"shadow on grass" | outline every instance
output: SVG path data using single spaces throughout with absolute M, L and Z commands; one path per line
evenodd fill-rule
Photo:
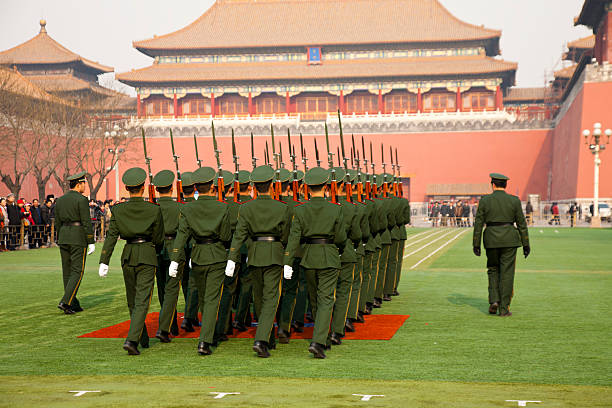
M 90 308 L 106 304 L 110 305 L 115 301 L 116 293 L 103 293 L 101 294 L 91 294 L 83 296 L 79 296 L 79 300 L 82 306 Z
M 467 305 L 472 307 L 476 309 L 482 313 L 488 315 L 488 310 L 489 304 L 487 299 L 481 298 L 475 298 L 467 296 L 463 294 L 452 294 L 446 299 L 451 303 L 459 306 L 463 305 Z

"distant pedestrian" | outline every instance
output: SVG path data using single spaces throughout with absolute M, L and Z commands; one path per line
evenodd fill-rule
M 528 225 L 532 225 L 533 223 L 533 207 L 530 201 L 528 201 L 526 205 L 526 210 L 525 208 L 526 216 L 526 217 Z

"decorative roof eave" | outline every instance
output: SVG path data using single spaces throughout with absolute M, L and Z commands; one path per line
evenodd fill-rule
M 489 48 L 497 50 L 501 31 L 465 23 L 454 16 L 436 0 L 288 0 L 238 1 L 218 0 L 196 20 L 187 26 L 174 32 L 144 40 L 132 42 L 135 49 L 153 57 L 164 50 L 193 50 L 295 46 L 320 46 L 344 44 L 357 44 L 450 42 L 472 40 L 493 40 L 493 45 Z
M 609 0 L 585 0 L 579 16 L 574 21 L 574 25 L 584 25 L 592 29 L 595 34 L 596 34 L 602 19 L 606 11 L 612 11 L 612 8 Z
M 36 99 L 68 106 L 73 106 L 70 102 L 51 94 L 23 75 L 19 71 L 0 67 L 0 80 L 3 84 L 3 91 Z

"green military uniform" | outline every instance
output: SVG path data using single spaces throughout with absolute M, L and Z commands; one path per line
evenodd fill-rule
M 387 200 L 391 201 L 389 205 L 390 211 L 393 216 L 392 224 L 389 225 L 391 239 L 392 243 L 390 249 L 383 288 L 384 300 L 391 300 L 390 296 L 394 293 L 396 280 L 397 268 L 402 234 L 400 229 L 404 228 L 402 206 L 401 200 L 392 194 L 390 186 L 389 187 L 389 195 Z M 393 181 L 393 175 L 389 174 L 382 175 L 389 184 Z
M 214 196 L 201 194 L 196 201 L 185 204 L 179 220 L 179 227 L 175 243 L 171 255 L 171 261 L 179 263 L 184 257 L 184 248 L 190 239 L 194 239 L 191 256 L 193 278 L 198 290 L 199 306 L 202 311 L 202 326 L 198 346 L 198 354 L 207 355 L 211 353 L 210 349 L 213 339 L 223 284 L 225 263 L 227 259 L 226 245 L 231 239 L 231 231 L 229 207 L 227 203 L 218 201 Z M 196 185 L 211 183 L 217 174 L 211 167 L 201 167 L 192 174 Z
M 474 222 L 473 245 L 475 254 L 480 255 L 481 236 L 484 242 L 487 258 L 487 270 L 489 281 L 489 303 L 493 306 L 489 310 L 492 314 L 496 312 L 497 307 L 492 305 L 498 304 L 500 315 L 505 316 L 510 315 L 509 307 L 513 293 L 513 284 L 515 272 L 516 254 L 516 248 L 522 246 L 526 257 L 530 251 L 527 226 L 519 198 L 508 194 L 502 190 L 496 190 L 491 194 L 484 196 L 480 201 Z M 506 176 L 492 172 L 490 176 L 493 180 L 509 180 Z M 484 235 L 482 230 L 485 225 Z
M 182 278 L 185 261 L 184 259 L 179 262 L 178 273 L 176 278 L 171 278 L 168 274 L 168 270 L 170 263 L 170 254 L 173 248 L 178 228 L 179 216 L 183 204 L 176 201 L 171 197 L 166 196 L 158 198 L 157 202 L 161 209 L 164 223 L 165 244 L 162 250 L 158 255 L 158 268 L 156 272 L 158 291 L 158 295 L 161 307 L 159 318 L 159 329 L 156 335 L 162 342 L 170 342 L 168 335 L 169 331 L 174 335 L 178 335 L 178 330 L 176 309 Z M 155 175 L 153 182 L 156 188 L 167 188 L 173 185 L 175 177 L 173 172 L 169 170 L 162 170 Z
M 357 200 L 357 194 L 353 194 L 352 199 L 357 207 L 357 211 L 356 215 L 361 233 L 361 237 L 356 249 L 357 263 L 351 290 L 351 297 L 347 315 L 350 321 L 362 321 L 359 316 L 358 312 L 361 299 L 361 292 L 364 276 L 364 262 L 366 254 L 366 244 L 370 237 L 370 230 L 368 214 L 368 207 L 364 202 L 360 203 Z M 351 182 L 355 183 L 357 176 L 357 171 L 349 169 L 349 173 L 351 177 Z M 356 191 L 357 188 L 355 184 L 352 191 Z
M 292 212 L 290 207 L 283 203 L 272 199 L 269 195 L 258 192 L 257 198 L 241 205 L 236 231 L 230 249 L 229 260 L 238 263 L 240 259 L 240 249 L 250 238 L 252 242 L 248 248 L 248 261 L 253 287 L 254 297 L 261 297 L 261 306 L 256 312 L 258 319 L 258 324 L 253 348 L 260 357 L 269 357 L 268 348 L 275 348 L 275 338 L 273 327 L 281 290 L 281 285 L 283 258 L 283 247 L 287 242 Z M 259 166 L 252 171 L 251 181 L 255 183 L 263 183 L 272 180 L 274 176 L 274 170 L 268 166 Z
M 395 283 L 394 287 L 393 294 L 397 295 L 399 294 L 397 290 L 400 280 L 403 261 L 403 257 L 405 246 L 405 242 L 407 238 L 407 234 L 405 225 L 410 223 L 411 219 L 410 209 L 410 205 L 408 200 L 402 197 L 398 197 L 400 200 L 400 211 L 399 213 L 402 219 L 400 227 L 400 241 L 398 255 L 398 259 L 396 271 Z
M 71 314 L 82 309 L 76 295 L 83 277 L 88 245 L 94 243 L 94 238 L 88 202 L 87 198 L 75 190 L 70 190 L 57 199 L 55 210 L 55 223 L 58 234 L 58 242 L 61 257 L 64 289 L 64 294 L 58 306 L 66 314 Z M 66 180 L 74 182 L 86 182 L 85 172 L 81 172 L 70 177 Z
M 381 246 L 380 255 L 378 261 L 377 272 L 374 290 L 375 307 L 380 305 L 382 301 L 387 269 L 390 256 L 392 240 L 390 230 L 395 224 L 394 215 L 392 207 L 392 203 L 390 199 L 383 196 L 384 180 L 384 175 L 380 174 L 376 176 L 376 182 L 377 186 L 380 190 L 378 197 L 375 201 L 380 204 L 380 209 L 378 213 L 380 218 L 380 238 Z
M 185 310 L 181 327 L 184 331 L 193 332 L 194 330 L 193 325 L 199 325 L 198 310 L 198 298 L 197 287 L 192 277 L 190 264 L 191 252 L 193 241 L 191 240 L 185 245 L 185 262 L 183 268 L 182 288 L 185 302 Z M 195 189 L 195 185 L 192 172 L 185 172 L 181 174 L 184 193 L 184 203 L 192 202 L 195 200 L 193 193 L 189 194 L 185 193 L 185 188 L 188 187 Z
M 363 262 L 363 275 L 360 300 L 359 303 L 359 310 L 364 314 L 369 314 L 373 305 L 373 289 L 376 276 L 377 258 L 379 254 L 380 247 L 379 226 L 379 217 L 377 210 L 378 202 L 374 199 L 366 199 L 364 202 L 366 209 L 366 216 L 369 227 L 369 236 L 366 242 L 365 249 L 365 254 Z M 366 175 L 367 179 L 372 176 Z
M 309 350 L 317 358 L 326 358 L 323 349 L 329 345 L 328 336 L 335 299 L 335 291 L 341 266 L 339 249 L 343 250 L 347 239 L 342 212 L 342 206 L 327 201 L 322 197 L 318 197 L 313 195 L 312 199 L 304 204 L 295 208 L 291 230 L 284 261 L 285 265 L 292 265 L 294 258 L 300 249 L 302 240 L 304 240 L 304 245 L 301 265 L 305 270 L 312 313 L 315 317 L 315 324 L 312 341 Z M 321 168 L 317 167 L 308 171 L 305 176 L 305 183 L 310 186 L 325 184 L 329 178 L 329 171 Z
M 121 256 L 121 261 L 131 322 L 124 349 L 130 354 L 139 354 L 137 347 L 138 341 L 144 347 L 148 347 L 148 335 L 146 330 L 145 321 L 154 287 L 155 272 L 158 266 L 157 253 L 163 248 L 164 240 L 164 227 L 161 208 L 156 205 L 146 201 L 141 197 L 132 197 L 126 202 L 111 207 L 112 215 L 107 235 L 100 258 L 100 264 L 108 265 L 118 238 L 126 239 L 126 243 Z M 138 168 L 131 168 L 124 173 L 122 180 L 127 187 L 143 185 L 146 178 L 145 170 Z

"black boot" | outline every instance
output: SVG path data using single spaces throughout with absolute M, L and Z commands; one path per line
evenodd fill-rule
M 365 321 L 364 317 L 364 313 L 360 311 L 361 312 L 358 312 L 357 318 L 355 320 L 356 323 L 364 323 Z
M 212 354 L 212 350 L 210 348 L 210 344 L 205 342 L 199 342 L 197 351 L 199 355 L 203 355 L 202 356 L 206 355 L 210 355 Z
M 279 327 L 277 331 L 278 339 L 279 343 L 284 344 L 288 344 L 290 339 L 290 333 L 284 330 Z
M 351 323 L 351 319 L 347 319 L 345 323 L 345 330 L 348 332 L 355 332 L 355 329 L 352 322 Z
M 138 349 L 138 344 L 135 342 L 130 341 L 126 340 L 123 346 L 123 349 L 127 351 L 129 356 L 130 355 L 140 355 L 140 353 Z
M 60 302 L 57 307 L 65 313 L 63 314 L 71 315 L 69 314 L 74 314 L 75 312 L 69 305 L 62 302 Z
M 268 346 L 267 346 L 266 342 L 260 341 L 255 341 L 254 346 L 253 344 L 253 349 L 257 354 L 258 357 L 262 358 L 266 358 L 270 357 L 270 354 L 268 350 Z
M 331 334 L 330 339 L 331 343 L 334 345 L 340 345 L 342 344 L 341 335 L 335 332 Z
M 182 322 L 180 328 L 187 332 L 194 332 L 195 330 L 190 320 L 190 319 L 185 318 Z
M 156 333 L 155 337 L 159 339 L 162 343 L 169 343 L 171 342 L 171 338 L 169 336 L 170 333 L 162 330 L 158 330 Z
M 325 348 L 324 346 L 315 342 L 312 342 L 309 347 L 308 351 L 313 354 L 314 358 L 321 359 L 325 359 L 326 357 L 324 350 Z

